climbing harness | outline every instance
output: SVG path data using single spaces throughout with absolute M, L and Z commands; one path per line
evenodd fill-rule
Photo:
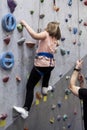
M 46 52 L 40 52 L 36 54 L 36 57 L 41 56 L 46 56 L 48 58 L 53 58 L 53 54 Z
M 3 69 L 8 70 L 12 68 L 14 64 L 14 57 L 12 53 L 13 52 L 6 52 L 0 55 L 0 65 Z
M 2 26 L 5 31 L 10 32 L 14 30 L 16 26 L 16 20 L 13 15 L 9 13 L 10 14 L 5 15 L 2 20 Z

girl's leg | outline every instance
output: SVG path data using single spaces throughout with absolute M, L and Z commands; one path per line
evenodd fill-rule
M 35 68 L 36 67 L 34 67 L 31 72 L 28 80 L 27 84 L 26 88 L 27 87 L 26 91 L 26 95 L 24 107 L 28 109 L 29 112 L 30 109 L 32 104 L 34 93 L 34 88 L 38 81 L 40 80 L 41 76 L 37 71 Z
M 49 83 L 49 80 L 51 75 L 51 71 L 52 71 L 54 67 L 46 67 L 46 70 L 43 77 L 42 83 L 42 87 L 48 87 Z
M 44 74 L 42 82 L 42 93 L 43 95 L 47 95 L 48 91 L 49 80 L 51 75 L 51 70 L 52 72 L 53 67 L 49 67 L 48 69 L 47 67 L 47 70 Z

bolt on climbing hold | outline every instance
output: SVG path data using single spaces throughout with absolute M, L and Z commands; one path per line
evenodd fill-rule
M 72 31 L 72 27 L 70 26 L 68 26 L 68 30 L 71 32 Z
M 72 0 L 68 0 L 68 6 L 71 6 L 72 4 Z
M 19 83 L 21 80 L 22 79 L 18 76 L 16 76 L 16 79 Z
M 79 35 L 82 35 L 82 30 L 80 30 L 79 33 Z
M 86 26 L 87 26 L 87 22 L 84 22 L 83 25 Z
M 60 100 L 57 105 L 58 105 L 59 109 L 62 105 L 61 101 Z
M 66 80 L 70 79 L 70 76 L 66 76 Z
M 0 120 L 5 120 L 6 119 L 8 115 L 6 114 L 1 114 L 0 116 Z
M 40 19 L 42 19 L 46 16 L 44 14 L 40 14 L 39 18 L 40 16 Z
M 77 115 L 77 112 L 78 111 L 74 110 L 74 115 Z
M 10 41 L 10 35 L 8 35 L 3 39 L 6 44 L 8 45 Z
M 72 92 L 67 88 L 65 90 L 65 94 L 68 95 Z
M 65 20 L 66 24 L 68 21 L 67 17 Z
M 19 44 L 17 45 L 22 45 L 25 41 L 26 39 L 23 37 L 19 39 L 17 43 Z
M 61 41 L 65 41 L 65 37 L 61 37 Z
M 41 100 L 43 96 L 42 95 L 40 92 L 36 92 L 36 98 L 39 100 Z
M 33 9 L 32 11 L 31 9 L 30 14 L 33 15 L 34 13 Z
M 65 49 L 61 48 L 60 51 L 60 52 L 63 57 L 66 53 Z
M 67 128 L 71 128 L 71 124 L 68 124 Z
M 81 24 L 83 20 L 81 20 L 83 19 L 79 20 L 79 24 Z
M 65 113 L 63 116 L 63 121 L 65 121 L 69 118 L 68 117 Z
M 16 20 L 12 14 L 10 13 L 6 15 L 2 18 L 2 26 L 5 31 L 10 32 L 14 30 L 16 26 Z
M 72 14 L 68 14 L 68 17 L 71 18 L 72 16 Z
M 8 82 L 9 78 L 9 76 L 5 76 L 3 79 L 3 82 Z
M 7 0 L 8 7 L 10 8 L 11 13 L 13 13 L 17 5 L 17 2 L 14 0 Z
M 51 108 L 53 111 L 56 107 L 56 105 L 54 103 Z
M 57 121 L 60 121 L 61 119 L 61 115 L 57 115 Z
M 24 128 L 24 130 L 30 130 L 28 128 Z
M 59 75 L 60 79 L 63 75 L 61 72 Z
M 27 43 L 26 41 L 26 44 L 29 48 L 33 48 L 35 45 L 36 44 L 30 41 L 28 41 Z
M 19 23 L 18 25 L 17 23 L 17 30 L 20 32 L 24 31 L 23 30 L 23 25 Z
M 61 9 L 55 5 L 54 4 L 53 9 L 53 10 L 57 12 Z
M 54 122 L 54 117 L 50 118 L 50 123 L 53 124 Z
M 45 0 L 40 0 L 41 3 L 45 2 L 43 1 Z
M 73 44 L 75 45 L 77 43 L 76 38 L 74 41 L 73 39 Z
M 13 56 L 12 52 L 5 52 L 4 54 L 3 52 L 1 56 L 0 54 L 0 65 L 3 69 L 8 70 L 12 68 L 14 64 L 14 54 Z
M 73 34 L 75 34 L 79 31 L 78 30 L 75 26 L 73 29 Z
M 85 4 L 87 7 L 87 0 L 85 0 L 84 2 L 84 6 Z

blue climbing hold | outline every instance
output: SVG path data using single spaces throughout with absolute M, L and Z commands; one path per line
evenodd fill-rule
M 72 0 L 69 0 L 68 2 L 68 6 L 71 6 L 72 4 Z
M 16 26 L 16 20 L 13 15 L 9 13 L 10 14 L 5 15 L 2 19 L 2 26 L 5 31 L 10 32 L 14 30 Z
M 8 70 L 12 68 L 14 64 L 14 57 L 12 53 L 10 52 L 6 52 L 0 55 L 0 65 L 3 69 Z
M 75 26 L 73 29 L 73 34 L 76 34 L 78 30 Z

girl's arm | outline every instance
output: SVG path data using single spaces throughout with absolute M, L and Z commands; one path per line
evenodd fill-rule
M 37 40 L 42 40 L 46 38 L 46 31 L 45 31 L 38 33 L 33 30 L 23 19 L 20 23 L 24 26 L 31 36 L 33 38 Z

